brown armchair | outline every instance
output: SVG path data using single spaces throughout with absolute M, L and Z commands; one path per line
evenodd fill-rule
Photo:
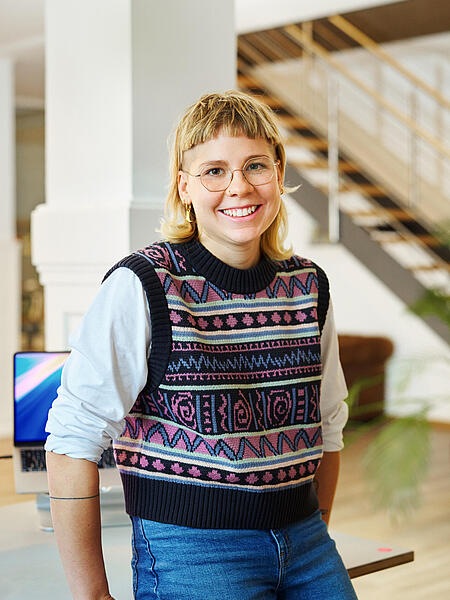
M 390 338 L 380 337 L 338 334 L 340 358 L 347 385 L 349 389 L 355 381 L 363 377 L 369 377 L 379 375 L 384 375 L 386 361 L 393 354 L 394 346 Z M 383 413 L 385 384 L 384 380 L 367 387 L 362 390 L 355 404 L 356 407 L 365 407 L 361 414 L 353 416 L 354 420 L 367 421 Z M 371 403 L 375 405 L 371 411 L 370 407 Z

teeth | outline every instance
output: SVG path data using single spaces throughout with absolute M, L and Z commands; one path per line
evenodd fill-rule
M 253 213 L 257 208 L 257 206 L 253 206 L 248 208 L 240 209 L 223 210 L 224 214 L 229 215 L 227 216 L 239 217 L 246 216 Z

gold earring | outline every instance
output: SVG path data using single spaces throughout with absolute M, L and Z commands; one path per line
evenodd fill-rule
M 185 205 L 185 209 L 186 211 L 185 218 L 188 223 L 193 223 L 195 222 L 195 218 L 191 215 L 192 203 L 188 203 L 186 204 Z
M 283 195 L 284 193 L 284 188 L 282 184 L 280 187 L 280 195 Z

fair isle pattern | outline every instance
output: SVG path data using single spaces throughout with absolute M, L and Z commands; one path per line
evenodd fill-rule
M 321 374 L 320 335 L 317 313 L 318 281 L 315 265 L 306 259 L 295 256 L 288 260 L 276 262 L 275 276 L 264 289 L 244 294 L 230 292 L 208 280 L 196 271 L 183 244 L 156 243 L 136 253 L 147 261 L 149 269 L 154 269 L 166 298 L 172 341 L 166 369 L 158 385 L 144 387 L 127 419 L 124 431 L 114 445 L 117 464 L 121 473 L 173 483 L 261 492 L 302 485 L 311 481 L 318 467 L 322 453 L 320 413 L 320 388 Z

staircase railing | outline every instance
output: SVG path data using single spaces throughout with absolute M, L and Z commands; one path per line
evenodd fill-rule
M 350 83 L 376 103 L 377 107 L 393 117 L 407 129 L 409 139 L 408 174 L 408 207 L 416 207 L 419 203 L 418 141 L 421 140 L 440 156 L 440 162 L 445 165 L 450 157 L 450 149 L 437 137 L 417 123 L 417 99 L 415 90 L 419 89 L 439 103 L 441 110 L 446 111 L 450 104 L 440 93 L 408 70 L 374 42 L 342 18 L 337 16 L 330 18 L 331 22 L 357 41 L 364 43 L 364 47 L 381 58 L 399 73 L 410 81 L 413 87 L 410 97 L 410 115 L 407 114 L 360 78 L 336 57 L 336 53 L 329 52 L 312 38 L 312 23 L 306 23 L 301 26 L 295 25 L 284 27 L 284 32 L 304 49 L 304 70 L 307 76 L 311 69 L 311 57 L 317 57 L 325 64 L 328 77 L 328 125 L 330 149 L 329 159 L 330 177 L 329 192 L 330 232 L 330 240 L 337 241 L 339 204 L 337 200 L 336 181 L 338 177 L 338 167 L 334 149 L 339 118 L 339 104 L 338 82 L 341 77 Z
M 414 90 L 411 95 L 408 115 L 397 105 L 390 101 L 346 66 L 347 53 L 330 52 L 316 41 L 319 37 L 328 48 L 344 50 L 346 45 L 338 31 L 329 29 L 325 22 L 315 23 L 310 22 L 247 35 L 239 38 L 238 70 L 245 75 L 246 87 L 251 90 L 253 77 L 255 91 L 267 85 L 270 92 L 263 97 L 279 111 L 282 124 L 292 133 L 291 140 L 296 144 L 300 142 L 295 130 L 310 126 L 318 128 L 328 141 L 309 138 L 299 143 L 315 149 L 315 158 L 302 161 L 307 165 L 311 161 L 311 168 L 328 164 L 328 237 L 331 242 L 339 241 L 340 191 L 349 187 L 345 181 L 345 171 L 354 171 L 347 155 L 343 161 L 339 127 L 352 125 L 353 119 L 345 115 L 346 106 L 340 106 L 340 89 L 347 93 L 347 83 L 351 84 L 349 89 L 357 89 L 371 102 L 377 115 L 390 115 L 407 130 L 409 148 L 398 154 L 395 175 L 406 166 L 409 174 L 402 170 L 401 185 L 389 187 L 391 182 L 385 184 L 397 200 L 408 206 L 408 210 L 389 208 L 370 199 L 371 190 L 367 189 L 372 210 L 361 211 L 361 217 L 372 216 L 395 221 L 395 230 L 399 236 L 398 240 L 413 241 L 423 249 L 432 262 L 414 266 L 415 269 L 448 269 L 448 264 L 435 253 L 430 253 L 430 247 L 439 244 L 438 239 L 424 233 L 415 236 L 403 223 L 402 219 L 411 208 L 417 210 L 429 232 L 450 218 L 450 204 L 444 194 L 434 194 L 433 184 L 429 185 L 418 168 L 418 149 L 424 151 L 423 142 L 435 153 L 433 159 L 438 158 L 442 174 L 449 165 L 450 149 L 438 137 L 416 122 L 417 90 L 425 94 L 439 105 L 439 111 L 447 111 L 450 104 L 440 92 L 416 76 L 367 36 L 340 17 L 330 17 L 329 22 L 379 58 L 408 80 Z M 282 90 L 273 85 L 277 71 L 269 71 L 264 79 L 264 72 L 253 68 L 269 63 L 295 59 L 300 60 L 301 90 L 309 85 L 307 102 L 296 93 L 295 108 L 292 108 L 292 95 L 284 96 Z M 380 192 L 380 186 L 358 185 L 358 190 L 373 187 L 377 196 Z M 419 204 L 419 188 L 427 199 Z M 377 136 L 384 129 L 377 124 Z M 318 78 L 320 83 L 314 85 L 309 82 Z M 422 151 L 420 159 L 430 159 Z M 364 171 L 364 161 L 359 167 Z M 387 241 L 398 241 L 393 237 Z
M 343 32 L 352 39 L 382 61 L 387 64 L 411 82 L 414 86 L 422 91 L 444 107 L 450 110 L 450 101 L 437 90 L 406 67 L 376 42 L 342 16 L 337 15 L 328 18 L 328 21 Z

